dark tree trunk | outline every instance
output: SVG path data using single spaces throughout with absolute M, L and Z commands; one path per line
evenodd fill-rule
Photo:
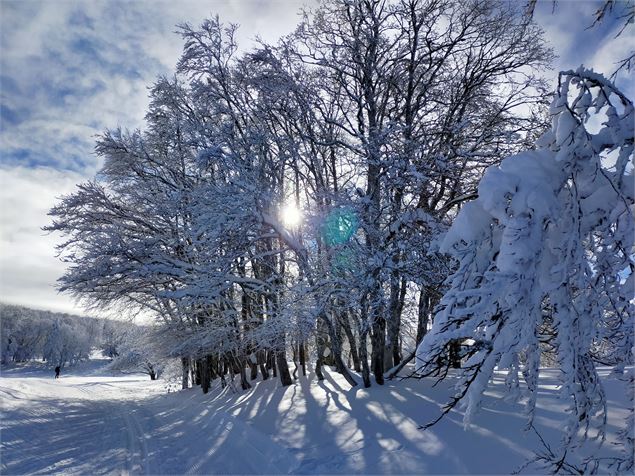
M 246 367 L 243 365 L 240 370 L 241 386 L 242 390 L 246 390 L 251 388 L 251 384 L 249 382 L 247 378 Z
M 417 345 L 421 342 L 426 334 L 429 323 L 429 318 L 434 306 L 434 304 L 430 294 L 424 287 L 421 291 L 418 304 L 418 320 L 416 341 Z
M 306 361 L 305 346 L 304 342 L 300 342 L 299 351 L 299 355 L 300 363 L 302 370 L 302 375 L 306 377 Z
M 338 358 L 343 364 L 342 355 L 342 348 L 343 336 L 342 327 L 340 320 L 336 314 L 333 314 L 328 326 L 329 332 L 329 336 L 331 343 L 330 347 L 332 351 L 333 356 L 331 365 L 335 366 L 338 373 L 342 373 L 340 367 L 337 362 Z M 342 366 L 345 368 L 347 366 Z
M 208 393 L 210 386 L 210 380 L 209 363 L 207 358 L 204 358 L 199 361 L 200 365 L 200 372 L 201 384 L 202 390 L 204 394 Z
M 392 340 L 391 345 L 393 353 L 393 366 L 399 365 L 402 357 L 400 335 L 401 318 L 405 301 L 407 286 L 407 281 L 403 278 L 401 281 L 400 291 L 398 299 L 397 307 L 395 311 L 395 330 L 397 331 L 392 334 Z
M 322 372 L 322 359 L 319 355 L 316 361 L 315 368 L 316 375 L 319 381 L 323 381 L 324 380 L 324 376 Z
M 377 384 L 382 385 L 384 384 L 384 379 L 383 375 L 384 371 L 384 355 L 385 333 L 385 323 L 381 322 L 378 322 L 373 325 L 373 331 L 371 335 L 371 352 L 372 370 Z
M 202 378 L 201 369 L 202 365 L 201 363 L 201 359 L 197 359 L 195 362 L 195 384 L 200 386 L 202 383 Z
M 460 348 L 460 342 L 457 340 L 455 340 L 450 343 L 449 356 L 451 367 L 457 369 L 461 369 Z
M 299 352 L 299 347 L 295 345 L 292 346 L 293 350 L 293 357 L 294 369 L 292 374 L 293 380 L 297 380 L 299 367 L 298 368 Z
M 221 386 L 223 389 L 227 387 L 226 377 L 225 376 L 227 373 L 227 367 L 225 363 L 224 359 L 219 359 L 219 369 L 221 384 Z
M 243 362 L 236 356 L 234 352 L 233 352 L 228 355 L 228 359 L 231 365 L 231 368 L 234 375 L 238 375 L 245 366 Z
M 416 341 L 415 349 L 398 365 L 397 365 L 387 378 L 392 379 L 397 376 L 400 371 L 412 360 L 416 358 L 416 349 L 426 335 L 430 314 L 437 302 L 430 297 L 432 296 L 424 287 L 420 294 L 418 304 L 418 319 Z
M 212 381 L 219 376 L 218 369 L 218 358 L 217 358 L 213 356 L 208 356 L 207 358 L 208 362 L 208 366 L 210 378 L 211 382 Z
M 250 361 L 249 363 L 250 373 L 250 380 L 254 380 L 257 378 L 258 368 L 257 364 Z
M 342 360 L 341 354 L 342 352 L 341 347 L 340 338 L 334 325 L 328 318 L 326 315 L 322 315 L 330 335 L 333 359 L 338 372 L 342 374 L 346 380 L 352 387 L 357 385 L 357 383 L 352 376 Z
M 387 334 L 386 337 L 386 343 L 384 357 L 384 372 L 394 367 L 393 360 L 393 356 L 394 350 L 393 346 L 394 342 L 394 335 L 398 333 L 398 324 L 396 321 L 396 314 L 399 290 L 399 278 L 396 272 L 393 272 L 390 279 L 390 292 L 387 313 L 388 317 L 386 325 Z
M 243 288 L 241 298 L 241 316 L 245 334 L 249 334 L 252 328 L 251 318 L 254 310 L 252 304 L 251 296 Z M 247 347 L 247 352 L 249 355 L 246 362 L 250 370 L 250 380 L 256 380 L 258 371 L 257 362 L 257 358 L 253 343 L 250 343 Z M 245 277 L 246 275 L 244 263 L 241 260 L 238 269 L 240 277 Z M 251 360 L 255 358 L 255 362 Z M 240 335 L 239 331 L 237 334 Z
M 290 374 L 286 357 L 286 353 L 284 347 L 283 347 L 276 352 L 276 357 L 277 365 L 280 376 L 280 381 L 283 386 L 287 386 L 292 385 L 293 381 Z
M 268 364 L 268 368 L 272 369 L 273 378 L 277 378 L 277 371 L 275 357 L 275 352 L 272 350 L 267 352 L 268 355 L 267 360 Z
M 326 348 L 323 342 L 323 338 L 319 334 L 319 330 L 316 337 L 317 343 L 317 356 L 316 360 L 315 369 L 316 375 L 319 381 L 324 380 L 324 376 L 322 371 L 323 361 L 323 355 Z
M 350 353 L 353 363 L 354 371 L 361 372 L 361 364 L 357 347 L 358 347 L 351 327 L 348 313 L 344 313 L 341 317 L 341 321 L 342 327 L 346 335 L 350 348 Z
M 318 318 L 316 339 L 317 356 L 315 370 L 319 381 L 324 380 L 324 376 L 322 372 L 322 367 L 325 363 L 324 356 L 326 349 L 326 343 L 324 326 L 324 322 L 322 318 Z
M 385 340 L 385 320 L 379 311 L 374 316 L 371 335 L 371 366 L 377 384 L 383 385 L 384 381 L 384 362 Z
M 359 344 L 360 348 L 359 352 L 360 356 L 362 371 L 362 376 L 365 388 L 369 388 L 371 386 L 370 375 L 370 369 L 368 363 L 367 338 L 367 331 L 365 331 L 360 333 L 360 340 Z
M 269 373 L 266 364 L 266 351 L 258 351 L 257 355 L 257 359 L 260 370 L 262 375 L 263 381 L 268 379 L 269 377 Z
M 384 369 L 385 371 L 399 364 L 401 360 L 401 351 L 399 339 L 401 320 L 401 316 L 405 299 L 406 287 L 407 284 L 405 279 L 400 279 L 397 274 L 392 274 L 390 283 L 389 318 L 387 325 L 387 331 L 386 346 L 384 358 Z
M 363 297 L 360 303 L 360 317 L 357 323 L 359 338 L 359 355 L 361 363 L 362 372 L 362 376 L 365 388 L 369 388 L 371 386 L 370 375 L 370 371 L 368 363 L 367 337 L 368 333 L 368 309 L 366 297 Z
M 181 361 L 182 365 L 182 389 L 186 389 L 189 388 L 190 363 L 190 359 L 187 357 L 182 357 Z

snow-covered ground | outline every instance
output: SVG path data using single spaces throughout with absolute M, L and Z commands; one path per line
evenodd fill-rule
M 432 382 L 415 380 L 390 382 L 383 387 L 349 389 L 337 373 L 329 372 L 325 381 L 319 382 L 311 375 L 284 389 L 274 380 L 259 383 L 247 392 L 214 389 L 206 396 L 197 388 L 167 394 L 162 380 L 153 382 L 143 375 L 114 376 L 105 370 L 106 360 L 95 360 L 64 371 L 60 380 L 53 379 L 53 371 L 33 366 L 4 368 L 0 378 L 0 390 L 2 405 L 1 474 L 43 473 L 126 474 L 295 473 L 303 474 L 364 473 L 511 473 L 542 447 L 535 433 L 523 431 L 522 405 L 505 402 L 494 388 L 472 428 L 464 431 L 460 412 L 454 412 L 426 432 L 417 428 L 433 419 L 450 392 L 450 383 L 432 387 Z M 543 371 L 536 426 L 548 443 L 557 443 L 565 403 L 557 400 L 554 371 Z M 610 409 L 609 438 L 601 451 L 606 455 L 617 455 L 617 449 L 611 444 L 626 415 L 624 385 L 604 372 Z

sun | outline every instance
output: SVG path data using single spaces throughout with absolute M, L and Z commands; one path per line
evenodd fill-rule
M 289 228 L 294 229 L 298 227 L 302 220 L 302 215 L 301 210 L 294 204 L 296 203 L 289 202 L 281 209 L 280 213 L 280 217 L 285 227 Z

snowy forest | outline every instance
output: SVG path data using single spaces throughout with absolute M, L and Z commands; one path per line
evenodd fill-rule
M 165 367 L 165 358 L 157 354 L 154 347 L 145 344 L 152 338 L 152 329 L 147 326 L 140 326 L 125 320 L 101 319 L 33 309 L 0 303 L 0 324 L 2 332 L 0 340 L 0 360 L 1 364 L 23 363 L 35 360 L 40 360 L 52 369 L 56 367 L 63 369 L 68 366 L 75 366 L 79 363 L 88 361 L 95 352 L 109 359 L 108 369 L 114 372 L 138 372 L 145 373 L 154 381 Z
M 100 345 L 102 335 L 109 333 L 107 324 L 96 319 L 31 309 L 19 306 L 0 304 L 0 323 L 2 331 L 0 343 L 0 360 L 2 364 L 13 362 L 24 362 L 35 359 L 50 363 L 52 367 L 70 365 L 89 358 L 92 349 Z
M 505 397 L 522 403 L 529 430 L 539 401 L 540 368 L 558 368 L 555 388 L 567 407 L 559 445 L 540 455 L 545 472 L 633 472 L 634 271 L 634 104 L 604 75 L 582 67 L 550 76 L 553 51 L 523 2 L 431 0 L 331 0 L 304 14 L 293 32 L 272 45 L 263 41 L 247 51 L 238 47 L 235 26 L 213 16 L 198 25 L 179 25 L 184 47 L 174 75 L 161 77 L 149 88 L 150 101 L 143 130 L 109 129 L 97 139 L 95 150 L 104 163 L 95 179 L 81 184 L 51 208 L 48 231 L 65 238 L 57 251 L 68 267 L 58 286 L 90 310 L 115 312 L 153 321 L 151 328 L 128 328 L 119 368 L 139 368 L 155 380 L 167 362 L 178 362 L 181 388 L 249 388 L 269 378 L 286 388 L 312 371 L 320 382 L 331 369 L 352 387 L 367 388 L 370 394 L 388 381 L 450 381 L 453 389 L 445 403 L 419 430 L 423 431 L 458 408 L 467 428 L 479 410 L 495 376 L 504 371 Z M 620 431 L 620 456 L 609 461 L 591 457 L 574 467 L 566 453 L 592 439 L 604 441 L 610 404 L 597 368 L 607 367 L 630 388 L 630 412 Z M 91 345 L 90 320 L 73 321 L 87 336 L 67 355 L 53 357 L 45 342 L 28 356 L 6 338 L 7 326 L 19 327 L 17 315 L 3 322 L 2 361 L 34 358 L 79 360 Z M 64 333 L 69 319 L 37 321 Z

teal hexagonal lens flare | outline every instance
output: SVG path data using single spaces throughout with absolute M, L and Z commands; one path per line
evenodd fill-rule
M 359 220 L 356 213 L 352 210 L 347 208 L 339 208 L 331 211 L 326 218 L 322 226 L 322 236 L 327 246 L 332 246 L 341 245 L 348 242 L 357 230 L 359 226 Z

